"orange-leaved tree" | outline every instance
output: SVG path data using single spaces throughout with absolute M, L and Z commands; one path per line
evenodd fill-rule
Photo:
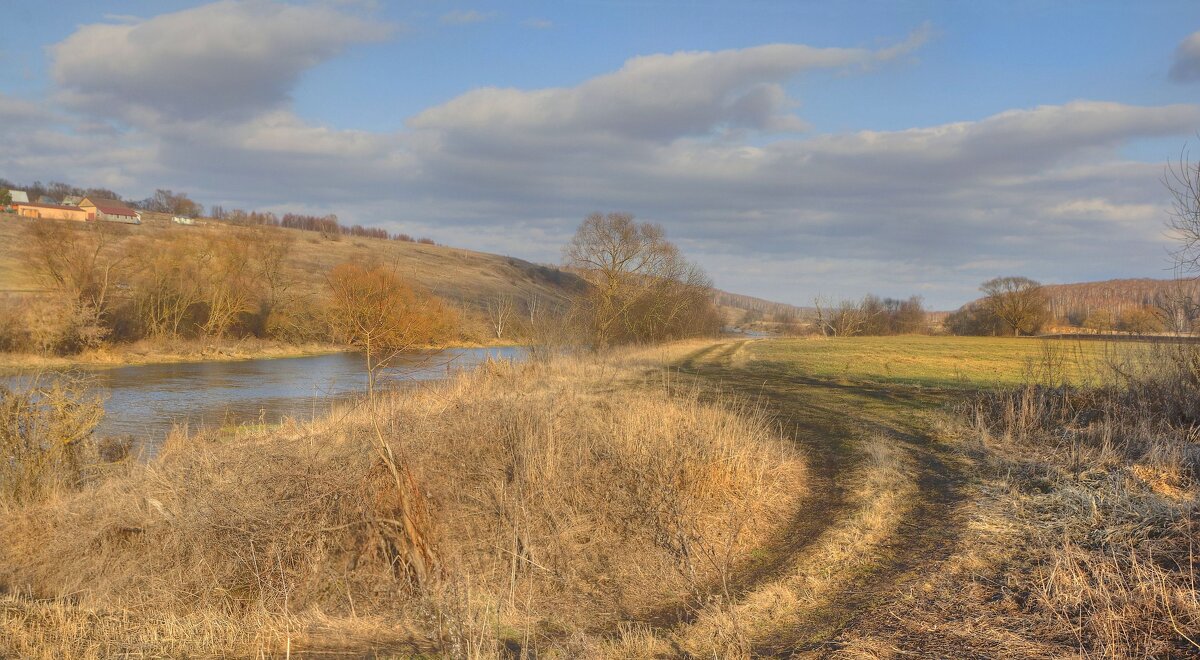
M 435 343 L 446 336 L 451 326 L 451 315 L 439 299 L 419 292 L 400 278 L 393 270 L 383 266 L 366 267 L 353 263 L 343 263 L 334 267 L 327 275 L 328 296 L 326 308 L 332 336 L 362 350 L 366 359 L 370 416 L 375 435 L 375 449 L 396 485 L 399 503 L 398 520 L 377 521 L 392 526 L 399 535 L 398 559 L 419 587 L 433 575 L 437 565 L 435 552 L 426 538 L 426 519 L 420 493 L 407 466 L 384 438 L 379 420 L 378 395 L 378 380 L 381 373 L 399 354 Z

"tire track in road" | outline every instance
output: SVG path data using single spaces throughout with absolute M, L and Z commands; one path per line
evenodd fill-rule
M 916 486 L 906 509 L 871 565 L 848 571 L 821 600 L 822 605 L 751 640 L 754 656 L 829 655 L 837 650 L 834 639 L 913 586 L 924 568 L 947 557 L 956 545 L 960 525 L 955 507 L 961 500 L 962 475 L 952 458 L 933 441 L 921 413 L 944 402 L 944 395 L 906 388 L 836 382 L 811 378 L 782 366 L 752 362 L 742 365 L 734 358 L 750 341 L 719 343 L 690 355 L 677 365 L 678 372 L 718 392 L 729 392 L 761 402 L 781 425 L 783 431 L 807 457 L 810 486 L 791 521 L 756 554 L 762 558 L 735 566 L 729 584 L 711 588 L 739 600 L 804 564 L 806 552 L 855 512 L 855 504 L 847 499 L 846 482 L 862 463 L 863 445 L 867 438 L 879 438 L 905 454 Z M 673 629 L 678 633 L 694 622 L 702 611 L 702 598 L 658 610 L 645 620 L 656 627 Z

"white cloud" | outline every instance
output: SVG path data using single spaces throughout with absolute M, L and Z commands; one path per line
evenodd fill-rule
M 782 85 L 807 70 L 866 66 L 893 58 L 922 41 L 914 37 L 904 47 L 875 51 L 864 49 L 820 48 L 791 44 L 777 44 L 712 52 L 684 52 L 630 58 L 619 71 L 593 78 L 577 86 L 530 91 L 498 88 L 480 88 L 416 115 L 409 124 L 416 129 L 454 129 L 463 138 L 470 131 L 484 144 L 500 137 L 511 144 L 521 140 L 532 146 L 567 135 L 608 136 L 636 140 L 666 141 L 684 136 L 708 134 L 725 127 L 775 131 L 802 131 L 804 122 L 790 113 L 791 105 Z
M 1195 32 L 1185 39 L 1176 49 L 1168 76 L 1174 81 L 1183 83 L 1200 81 L 1200 32 Z
M 225 0 L 140 21 L 84 26 L 51 49 L 53 76 L 70 105 L 136 122 L 158 118 L 193 119 L 208 117 L 240 118 L 285 104 L 301 72 L 341 52 L 348 45 L 382 39 L 390 32 L 390 27 L 319 6 L 293 6 L 265 0 Z
M 522 26 L 532 29 L 544 30 L 553 28 L 554 24 L 551 20 L 538 18 L 530 18 L 522 22 Z
M 56 117 L 36 124 L 42 108 L 0 95 L 0 172 L 23 179 L 62 179 L 144 195 L 158 187 L 187 190 L 203 202 L 236 206 L 334 211 L 347 220 L 428 235 L 451 244 L 553 262 L 581 216 L 593 210 L 626 210 L 662 224 L 726 288 L 803 304 L 817 293 L 840 295 L 925 293 L 934 307 L 956 306 L 987 277 L 1017 272 L 1052 282 L 1155 272 L 1162 260 L 1160 165 L 1126 161 L 1119 150 L 1144 138 L 1189 137 L 1200 123 L 1200 105 L 1139 106 L 1092 101 L 1011 110 L 980 118 L 903 130 L 806 135 L 793 80 L 821 68 L 889 75 L 884 63 L 914 51 L 929 33 L 924 28 L 899 45 L 876 50 L 776 44 L 734 50 L 664 54 L 629 59 L 620 69 L 570 86 L 545 89 L 477 89 L 415 115 L 401 132 L 337 130 L 304 121 L 289 107 L 288 95 L 301 73 L 350 44 L 382 33 L 351 34 L 361 19 L 319 8 L 222 2 L 125 26 L 86 26 L 54 49 L 56 76 L 65 91 L 88 100 L 78 121 Z M 139 30 L 148 25 L 199 32 L 194 41 L 179 37 L 185 57 L 121 31 L 113 62 L 83 61 L 105 30 Z M 224 32 L 241 33 L 261 31 L 272 48 L 225 51 Z M 240 66 L 226 90 L 208 81 L 230 67 L 228 56 Z M 193 11 L 228 21 L 221 29 L 198 27 Z M 186 69 L 203 93 L 163 77 Z M 118 113 L 126 121 L 108 130 L 95 122 Z M 160 83 L 178 97 L 165 100 L 152 93 Z M 22 128 L 6 117 L 33 120 Z M 213 107 L 213 97 L 236 111 Z
M 465 25 L 486 22 L 493 19 L 498 15 L 494 12 L 483 12 L 472 9 L 470 10 L 453 10 L 441 16 L 440 22 L 447 25 Z

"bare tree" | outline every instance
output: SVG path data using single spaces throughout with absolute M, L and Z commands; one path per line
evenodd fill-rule
M 497 339 L 503 338 L 505 330 L 516 312 L 516 302 L 512 294 L 500 292 L 487 302 L 486 307 L 490 325 Z
M 205 297 L 205 278 L 212 253 L 201 248 L 199 237 L 186 236 L 172 241 L 165 246 L 144 238 L 133 245 L 131 251 L 131 267 L 134 273 L 133 290 L 138 320 L 147 335 L 158 337 L 180 337 L 194 326 Z
M 98 223 L 81 226 L 69 226 L 55 222 L 36 222 L 27 226 L 22 257 L 44 284 L 69 295 L 83 304 L 89 305 L 99 317 L 107 313 L 111 291 L 127 260 L 127 255 L 122 248 L 122 243 L 127 235 L 123 227 L 112 223 Z
M 1165 326 L 1174 333 L 1191 331 L 1195 319 L 1200 318 L 1200 305 L 1193 296 L 1186 292 L 1180 282 L 1184 277 L 1194 277 L 1200 273 L 1200 161 L 1192 163 L 1185 147 L 1176 163 L 1168 166 L 1164 182 L 1173 199 L 1173 205 L 1168 224 L 1179 244 L 1173 255 L 1175 260 L 1176 282 L 1170 292 L 1160 297 L 1157 303 Z
M 197 216 L 202 214 L 204 207 L 194 201 L 184 192 L 176 193 L 170 190 L 157 189 L 153 196 L 142 201 L 139 205 L 145 210 L 185 216 Z
M 209 237 L 202 245 L 203 253 L 200 258 L 207 264 L 201 272 L 203 279 L 203 293 L 206 315 L 202 328 L 205 335 L 214 338 L 224 336 L 234 324 L 240 315 L 251 312 L 254 308 L 253 303 L 255 296 L 251 252 L 251 244 L 237 234 L 227 237 Z
M 814 322 L 823 335 L 847 337 L 860 335 L 869 318 L 868 314 L 863 305 L 849 300 L 843 300 L 836 304 L 818 296 L 814 301 Z
M 600 347 L 624 341 L 649 341 L 710 332 L 719 327 L 719 320 L 711 294 L 711 283 L 700 269 L 684 259 L 675 245 L 666 240 L 664 230 L 658 225 L 635 222 L 632 215 L 625 213 L 595 214 L 587 217 L 564 252 L 565 262 L 585 279 L 589 286 L 579 301 L 588 320 L 592 342 Z
M 1173 205 L 1168 224 L 1180 245 L 1173 253 L 1177 266 L 1177 271 L 1182 275 L 1200 273 L 1200 161 L 1192 163 L 1186 149 L 1181 154 L 1177 162 L 1168 166 L 1163 181 L 1173 199 Z
M 1011 276 L 998 277 L 983 283 L 980 288 L 985 295 L 982 304 L 987 311 L 1006 324 L 1013 332 L 1014 336 L 1036 333 L 1046 321 L 1049 313 L 1047 300 L 1040 283 L 1026 277 Z
M 260 329 L 263 333 L 271 335 L 289 330 L 289 310 L 294 310 L 299 297 L 292 292 L 296 279 L 290 267 L 291 256 L 294 240 L 291 236 L 275 227 L 259 226 L 244 230 L 243 238 L 251 247 L 251 271 L 260 291 L 258 302 L 258 315 L 261 324 Z

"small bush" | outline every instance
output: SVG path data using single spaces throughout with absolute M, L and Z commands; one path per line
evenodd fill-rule
M 88 393 L 85 384 L 78 379 L 66 378 L 44 379 L 36 377 L 27 388 L 15 389 L 0 385 L 0 504 L 23 504 L 37 500 L 52 492 L 77 485 L 83 480 L 86 467 L 95 454 L 93 431 L 103 415 L 103 410 L 98 399 Z

